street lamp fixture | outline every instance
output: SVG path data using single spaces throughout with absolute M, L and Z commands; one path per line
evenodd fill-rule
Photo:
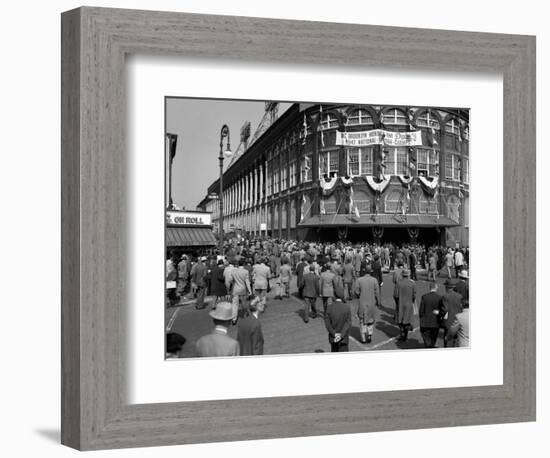
M 230 132 L 228 127 L 225 123 L 220 130 L 220 149 L 218 158 L 219 160 L 219 168 L 220 172 L 219 183 L 219 238 L 218 242 L 220 255 L 223 255 L 224 238 L 223 223 L 223 164 L 224 158 L 229 159 L 233 154 L 230 148 Z M 226 147 L 224 150 L 224 139 L 227 138 Z

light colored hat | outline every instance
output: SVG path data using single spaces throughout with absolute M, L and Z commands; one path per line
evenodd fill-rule
M 236 314 L 232 304 L 224 301 L 217 304 L 215 309 L 210 311 L 209 314 L 212 318 L 223 321 L 227 321 L 232 320 L 236 318 Z
M 206 261 L 208 259 L 206 258 L 208 257 L 204 256 L 200 258 L 202 262 L 203 261 Z
M 465 279 L 469 279 L 469 276 L 467 271 L 466 270 L 462 270 L 462 272 L 461 270 L 458 276 L 461 278 Z

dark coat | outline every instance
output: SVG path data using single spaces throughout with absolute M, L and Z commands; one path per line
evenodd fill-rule
M 296 270 L 297 280 L 297 285 L 299 288 L 302 287 L 304 272 L 305 269 L 308 264 L 302 261 L 297 264 Z
M 441 311 L 442 301 L 442 297 L 435 292 L 430 292 L 423 295 L 420 302 L 419 312 L 420 326 L 422 328 L 439 328 L 439 315 L 433 313 L 434 309 L 435 310 Z
M 462 303 L 465 304 L 469 304 L 469 287 L 468 282 L 464 281 L 465 280 L 460 280 L 455 287 L 454 290 L 462 296 Z
M 225 281 L 223 273 L 224 273 L 224 268 L 216 265 L 211 269 L 211 283 L 210 294 L 214 296 L 226 296 L 228 293 L 225 285 Z
M 328 308 L 325 320 L 325 325 L 329 334 L 329 342 L 333 344 L 335 334 L 339 332 L 342 336 L 341 343 L 348 344 L 349 338 L 349 333 L 351 326 L 351 311 L 350 306 L 346 303 L 338 301 L 334 301 Z
M 239 342 L 241 356 L 252 355 L 262 355 L 263 353 L 264 340 L 261 323 L 252 313 L 250 315 L 239 321 L 237 337 L 237 341 Z
M 402 278 L 397 284 L 397 296 L 399 301 L 398 318 L 398 323 L 410 324 L 413 316 L 413 304 L 416 299 L 416 285 L 414 281 L 409 278 Z
M 383 281 L 382 268 L 381 264 L 379 260 L 377 260 L 373 262 L 372 267 L 372 276 L 377 279 L 379 285 L 381 285 Z
M 441 320 L 441 325 L 446 328 L 450 327 L 450 326 L 454 321 L 457 314 L 463 312 L 462 301 L 462 296 L 455 291 L 451 290 L 446 292 L 442 299 L 442 304 L 444 313 L 447 314 L 447 317 Z
M 320 295 L 320 288 L 319 279 L 314 273 L 310 272 L 304 275 L 303 282 L 304 286 L 303 293 L 304 297 L 308 297 L 315 298 Z

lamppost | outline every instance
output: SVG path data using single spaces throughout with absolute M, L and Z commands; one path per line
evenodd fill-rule
M 224 158 L 228 158 L 231 157 L 232 153 L 230 149 L 230 134 L 228 126 L 224 124 L 221 129 L 220 134 L 220 138 L 219 165 L 220 172 L 219 183 L 219 249 L 220 255 L 223 255 L 223 248 L 224 244 L 223 235 L 224 234 L 223 227 L 223 164 Z M 226 136 L 227 138 L 227 146 L 224 152 L 223 145 L 223 141 Z

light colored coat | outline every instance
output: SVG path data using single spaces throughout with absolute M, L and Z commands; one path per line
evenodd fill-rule
M 377 311 L 376 307 L 380 302 L 380 290 L 378 282 L 375 278 L 367 274 L 357 280 L 355 290 L 354 289 L 355 295 L 359 297 L 359 304 L 357 313 L 359 318 L 366 323 L 373 323 L 376 319 Z
M 216 327 L 213 332 L 202 337 L 197 341 L 196 346 L 198 356 L 203 357 L 239 356 L 239 343 L 234 339 L 228 336 L 226 332 L 219 327 Z

